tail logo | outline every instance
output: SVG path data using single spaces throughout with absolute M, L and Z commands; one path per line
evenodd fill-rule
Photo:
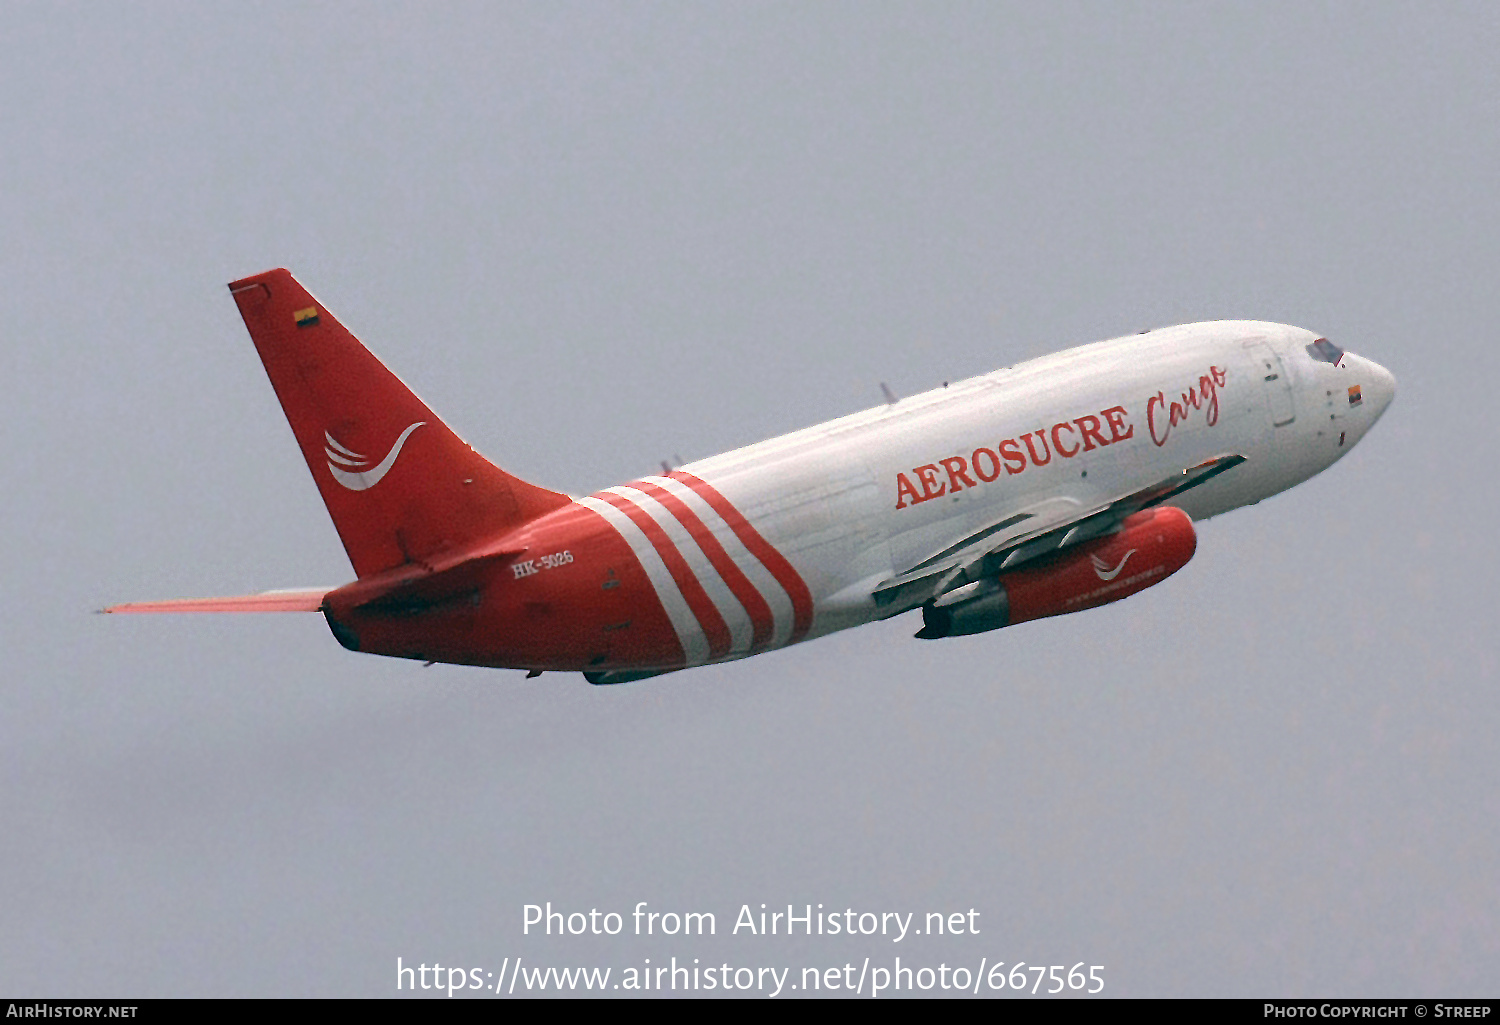
M 426 422 L 417 422 L 407 427 L 400 435 L 387 455 L 373 466 L 368 458 L 345 447 L 325 431 L 325 453 L 332 476 L 342 486 L 353 491 L 362 491 L 373 487 L 380 482 L 393 466 L 399 454 L 410 435 Z
M 1099 579 L 1106 582 L 1114 580 L 1120 574 L 1131 555 L 1135 554 L 1136 549 L 1131 549 L 1125 553 L 1118 564 L 1111 568 L 1107 562 L 1096 554 L 1090 557 L 1095 572 Z

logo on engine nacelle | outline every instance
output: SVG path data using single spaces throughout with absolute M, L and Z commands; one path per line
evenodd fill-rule
M 1135 554 L 1136 549 L 1131 549 L 1125 553 L 1117 565 L 1111 568 L 1107 562 L 1096 554 L 1090 556 L 1094 570 L 1099 579 L 1106 582 L 1113 580 L 1120 574 L 1131 555 Z

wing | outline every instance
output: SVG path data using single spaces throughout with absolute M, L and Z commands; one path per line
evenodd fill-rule
M 98 610 L 105 613 L 233 612 L 276 612 L 319 611 L 326 595 L 335 588 L 325 588 L 276 590 L 241 596 L 185 599 L 117 604 Z
M 962 539 L 879 585 L 872 595 L 886 616 L 915 607 L 962 584 L 992 576 L 1068 546 L 1114 532 L 1125 518 L 1198 485 L 1246 461 L 1243 456 L 1227 453 L 1181 471 L 1152 485 L 1098 506 L 1084 507 L 1069 499 L 1054 499 L 1014 513 Z

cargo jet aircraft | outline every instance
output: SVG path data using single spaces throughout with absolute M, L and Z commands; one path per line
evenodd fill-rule
M 509 475 L 465 444 L 285 270 L 272 270 L 229 286 L 358 577 L 342 587 L 112 606 L 110 612 L 318 611 L 349 650 L 422 660 L 541 671 L 581 671 L 592 684 L 617 683 L 748 656 L 920 608 L 923 639 L 972 634 L 1111 603 L 1160 582 L 1189 561 L 1197 546 L 1193 522 L 1275 495 L 1327 468 L 1359 441 L 1391 403 L 1396 383 L 1387 370 L 1303 329 L 1264 322 L 1226 321 L 1172 327 L 1077 347 L 578 498 Z

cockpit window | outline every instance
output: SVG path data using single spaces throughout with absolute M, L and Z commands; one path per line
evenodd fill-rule
M 1325 338 L 1320 338 L 1306 346 L 1306 351 L 1315 360 L 1338 366 L 1345 352 Z

